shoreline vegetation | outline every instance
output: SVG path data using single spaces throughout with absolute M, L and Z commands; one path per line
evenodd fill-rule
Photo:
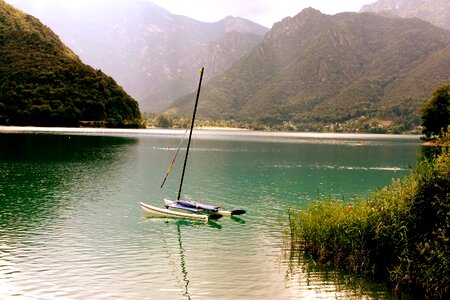
M 288 212 L 289 225 L 285 232 L 285 237 L 290 243 L 290 251 L 301 251 L 323 266 L 335 266 L 351 272 L 383 278 L 388 278 L 388 283 L 393 284 L 395 292 L 416 291 L 432 298 L 446 298 L 450 292 L 450 236 L 450 156 L 448 144 L 449 136 L 446 136 L 446 146 L 437 149 L 438 153 L 428 158 L 423 158 L 416 170 L 413 170 L 410 176 L 394 181 L 389 185 L 376 191 L 367 198 L 357 198 L 350 202 L 329 198 L 320 198 L 305 209 L 290 208 Z
M 305 209 L 291 208 L 287 211 L 289 223 L 285 231 L 285 236 L 291 252 L 302 252 L 322 265 L 339 267 L 347 271 L 387 279 L 388 283 L 394 285 L 394 292 L 413 291 L 430 298 L 447 298 L 450 293 L 450 104 L 450 84 L 436 88 L 431 97 L 422 107 L 422 154 L 417 168 L 407 177 L 395 180 L 389 185 L 374 192 L 366 198 L 356 198 L 351 202 L 345 202 L 332 197 L 320 198 Z
M 362 133 L 385 134 L 421 134 L 421 128 L 418 124 L 414 126 L 405 127 L 395 123 L 395 122 L 366 117 L 361 117 L 337 123 L 328 124 L 317 122 L 309 122 L 295 125 L 292 121 L 268 122 L 256 119 L 227 119 L 217 120 L 200 118 L 196 120 L 196 126 L 200 128 L 210 128 L 219 129 L 221 128 L 239 130 L 276 131 L 311 132 L 321 132 L 325 133 L 329 132 L 338 133 Z M 183 128 L 187 128 L 190 124 L 190 117 L 160 113 L 143 113 L 143 126 L 147 128 L 168 128 L 172 129 Z

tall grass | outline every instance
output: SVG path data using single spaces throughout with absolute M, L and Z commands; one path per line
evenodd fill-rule
M 408 288 L 419 289 L 431 297 L 443 297 L 449 294 L 450 273 L 450 157 L 448 149 L 443 149 L 441 154 L 430 160 L 423 160 L 416 170 L 408 177 L 393 181 L 389 186 L 378 190 L 367 198 L 356 199 L 353 205 L 331 198 L 321 198 L 305 210 L 289 209 L 289 229 L 286 233 L 295 249 L 300 249 L 311 255 L 320 263 L 333 264 L 358 273 L 386 276 L 397 290 Z

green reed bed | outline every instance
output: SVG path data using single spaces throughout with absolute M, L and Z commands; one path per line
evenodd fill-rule
M 449 294 L 450 273 L 450 157 L 448 149 L 444 149 L 441 154 L 432 159 L 421 162 L 417 169 L 408 177 L 393 181 L 389 186 L 378 190 L 365 199 L 356 199 L 352 205 L 336 199 L 322 198 L 304 210 L 289 209 L 289 229 L 286 233 L 289 237 L 293 250 L 302 250 L 321 263 L 336 265 L 357 273 L 385 276 L 398 290 L 402 288 L 420 289 L 429 297 L 443 297 Z

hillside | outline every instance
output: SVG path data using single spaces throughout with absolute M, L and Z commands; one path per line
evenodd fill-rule
M 385 13 L 407 18 L 416 17 L 448 30 L 450 30 L 450 0 L 379 0 L 374 3 L 363 6 L 361 12 Z
M 262 42 L 223 75 L 213 79 L 203 87 L 199 111 L 200 116 L 214 119 L 257 120 L 266 124 L 281 124 L 292 123 L 299 129 L 314 129 L 316 124 L 322 126 L 367 118 L 376 119 L 395 124 L 400 132 L 419 124 L 419 107 L 431 94 L 435 87 L 448 83 L 450 64 L 449 50 L 450 33 L 417 19 L 403 19 L 372 14 L 346 13 L 329 16 L 310 8 L 291 18 L 287 18 L 275 25 Z M 167 112 L 187 115 L 192 109 L 193 94 L 179 99 Z
M 96 3 L 80 9 L 72 10 L 55 5 L 54 1 L 21 1 L 19 8 L 37 17 L 55 31 L 68 46 L 86 63 L 102 70 L 113 77 L 131 95 L 138 100 L 143 111 L 158 111 L 178 97 L 190 92 L 196 88 L 196 82 L 185 75 L 207 63 L 211 63 L 210 73 L 205 76 L 205 81 L 222 72 L 259 43 L 268 29 L 242 18 L 230 17 L 215 23 L 205 23 L 182 16 L 172 14 L 166 10 L 148 1 L 136 0 L 114 0 Z M 221 53 L 226 53 L 226 56 L 216 57 Z M 234 50 L 231 54 L 228 49 Z M 211 61 L 213 55 L 215 59 Z
M 74 126 L 78 126 L 81 121 L 95 121 L 104 126 L 125 127 L 135 127 L 140 126 L 141 118 L 138 104 L 118 86 L 112 78 L 84 64 L 70 49 L 66 47 L 52 31 L 35 18 L 20 11 L 0 0 L 0 124 L 5 125 Z

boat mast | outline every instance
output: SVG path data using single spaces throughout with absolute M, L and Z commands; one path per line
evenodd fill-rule
M 186 165 L 187 163 L 190 146 L 192 134 L 194 126 L 195 119 L 197 108 L 200 93 L 202 80 L 204 71 L 204 67 L 202 67 L 200 71 L 200 77 L 197 94 L 194 109 L 191 126 L 190 131 L 187 148 L 184 162 L 181 180 L 177 197 L 177 200 L 180 200 L 182 187 L 185 173 Z

